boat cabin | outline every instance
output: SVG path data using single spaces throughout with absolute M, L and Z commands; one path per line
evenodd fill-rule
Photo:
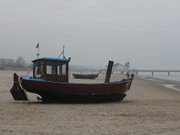
M 49 81 L 62 82 L 68 82 L 69 80 L 69 63 L 71 58 L 66 59 L 66 58 L 41 58 L 37 59 L 31 62 L 33 62 L 33 79 L 41 79 Z

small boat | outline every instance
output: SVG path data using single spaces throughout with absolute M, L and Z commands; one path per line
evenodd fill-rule
M 95 74 L 88 74 L 82 73 L 84 74 L 78 73 L 74 73 L 72 74 L 75 79 L 96 79 L 99 75 L 99 73 Z
M 103 101 L 107 100 L 108 101 L 119 100 L 119 101 L 123 100 L 126 95 L 126 92 L 130 89 L 133 78 L 133 76 L 129 78 L 119 81 L 114 82 L 110 82 L 110 79 L 112 71 L 113 61 L 109 61 L 109 64 L 108 69 L 106 74 L 106 78 L 104 83 L 85 84 L 83 83 L 75 83 L 69 82 L 69 63 L 71 58 L 66 59 L 54 58 L 39 58 L 33 61 L 33 75 L 31 76 L 25 77 L 21 76 L 21 77 L 14 73 L 14 82 L 13 86 L 10 91 L 15 101 L 16 100 L 28 100 L 27 92 L 29 92 L 34 93 L 38 95 L 38 99 L 45 102 L 54 101 L 80 101 L 88 100 L 93 101 Z

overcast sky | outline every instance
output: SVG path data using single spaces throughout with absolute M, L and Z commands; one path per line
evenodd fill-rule
M 128 60 L 134 67 L 141 68 L 149 68 L 180 69 L 180 0 L 0 0 L 0 57 L 5 58 L 15 58 L 19 56 L 22 56 L 29 61 L 35 57 L 36 50 L 35 47 L 38 41 L 40 42 L 41 52 L 41 56 L 50 56 L 57 57 L 61 50 L 62 45 L 65 44 L 66 48 L 66 56 L 72 56 L 72 63 L 77 65 L 96 65 L 98 66 L 105 65 L 110 58 L 118 62 L 123 63 Z

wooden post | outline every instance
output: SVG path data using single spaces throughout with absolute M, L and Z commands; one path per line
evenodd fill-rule
M 114 62 L 113 61 L 109 61 L 109 62 L 106 74 L 105 83 L 109 83 L 110 82 L 111 74 L 112 74 L 112 70 Z

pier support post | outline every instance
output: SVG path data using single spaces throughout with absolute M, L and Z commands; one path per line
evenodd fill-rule
M 152 72 L 152 76 L 154 76 L 154 72 Z
M 168 76 L 170 76 L 170 72 L 168 72 Z

